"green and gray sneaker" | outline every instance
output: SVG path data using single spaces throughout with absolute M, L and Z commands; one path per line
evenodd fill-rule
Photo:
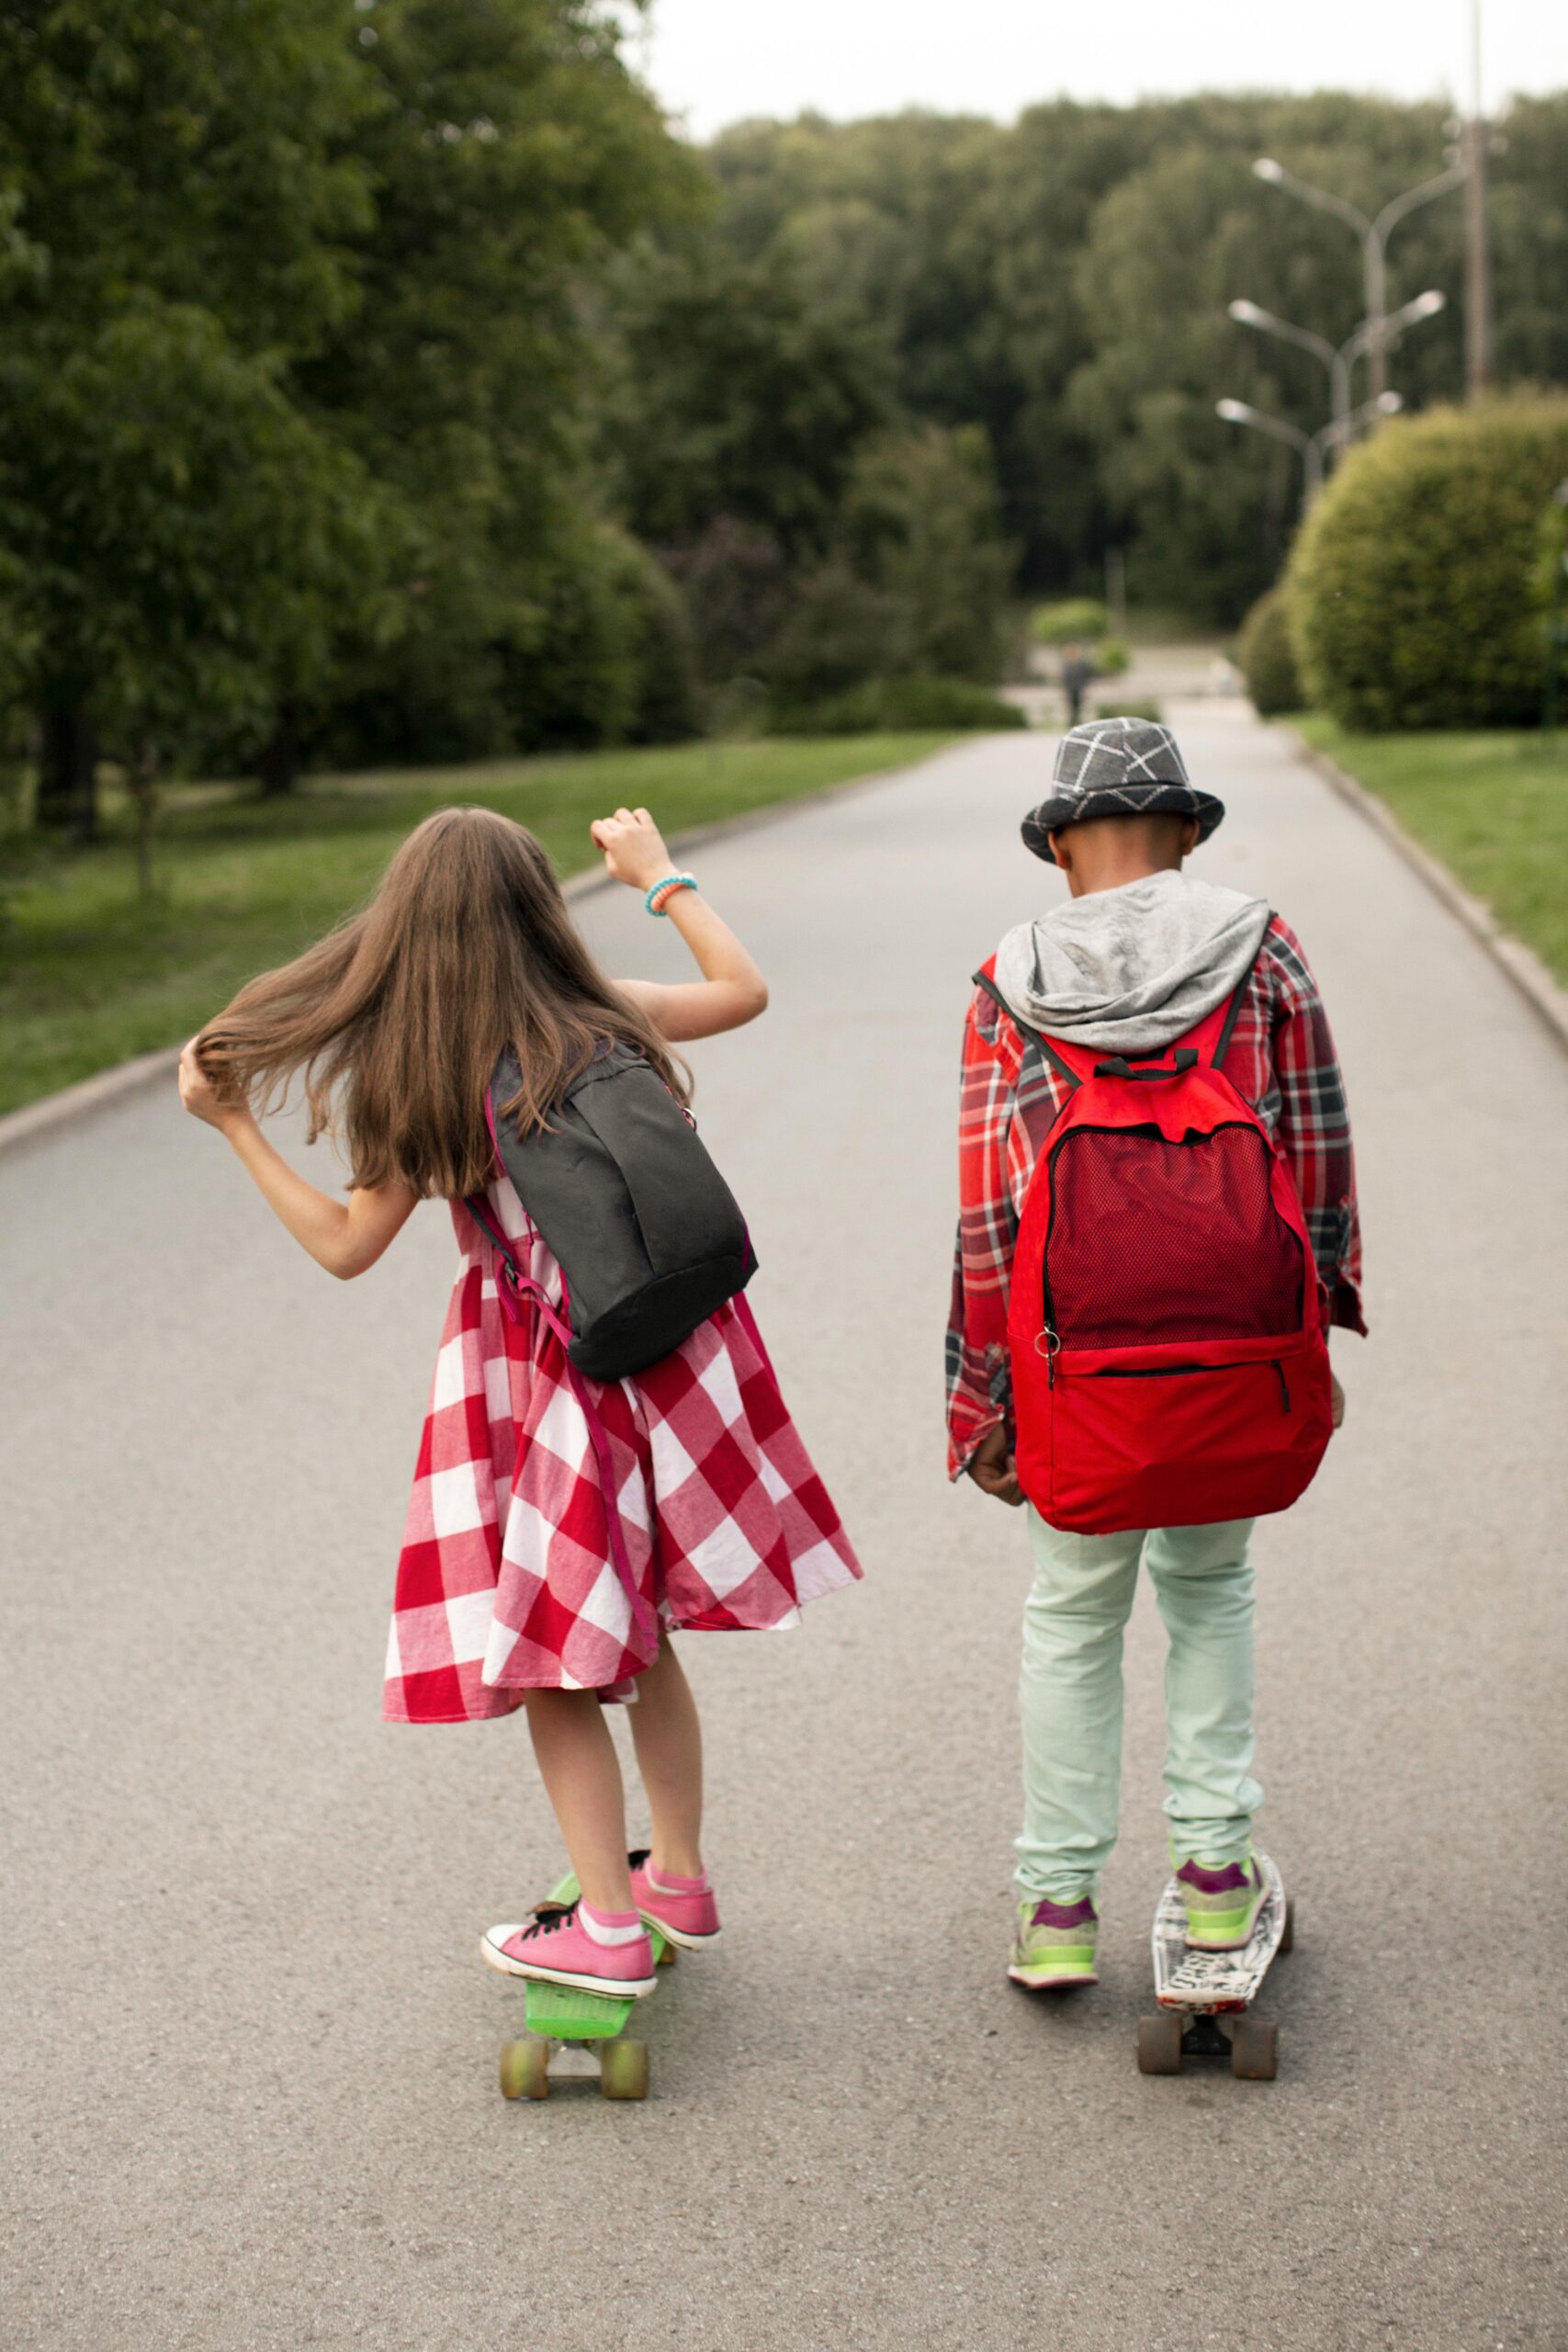
M 1008 1973 L 1012 1981 L 1030 1989 L 1061 1989 L 1096 1984 L 1097 1911 L 1088 1896 L 1065 1905 L 1047 1898 L 1021 1901 L 1018 1906 L 1018 1927 Z
M 1176 1871 L 1187 1913 L 1187 1946 L 1193 1951 L 1224 1951 L 1243 1948 L 1250 1939 L 1267 1889 L 1255 1856 L 1249 1851 L 1245 1866 L 1233 1862 L 1210 1867 L 1190 1858 Z

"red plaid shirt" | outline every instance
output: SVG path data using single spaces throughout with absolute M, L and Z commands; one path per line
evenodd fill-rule
M 949 1476 L 958 1476 L 987 1434 L 1008 1417 L 1011 1395 L 1006 1329 L 1010 1270 L 1020 1216 L 1035 1163 L 1066 1097 L 1066 1085 L 988 995 L 976 989 L 964 1035 L 959 1131 L 960 1212 L 947 1341 Z M 1335 1323 L 1365 1332 L 1360 1295 L 1360 1240 L 1347 1098 L 1327 1019 L 1305 956 L 1288 925 L 1273 918 L 1241 1003 L 1225 1063 L 1226 1073 L 1282 1145 L 1292 1170 Z

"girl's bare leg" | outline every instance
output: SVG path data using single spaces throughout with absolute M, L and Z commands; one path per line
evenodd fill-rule
M 700 1722 L 691 1690 L 673 1647 L 665 1635 L 656 1662 L 637 1678 L 637 1700 L 628 1712 L 638 1769 L 649 1799 L 652 1829 L 651 1860 L 654 1871 L 694 1879 L 702 1876 L 701 1831 L 703 1804 L 703 1762 Z
M 594 1692 L 540 1689 L 526 1692 L 526 1710 L 536 1757 L 572 1865 L 586 1900 L 596 1911 L 625 1914 L 636 1910 L 627 1868 L 624 1790 L 618 1757 L 600 1702 Z

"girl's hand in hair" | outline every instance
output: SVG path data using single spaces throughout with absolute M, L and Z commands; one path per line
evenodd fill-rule
M 612 816 L 594 821 L 590 828 L 592 841 L 604 854 L 606 868 L 613 878 L 643 892 L 672 872 L 671 857 L 647 808 L 629 809 L 622 806 Z
M 243 1099 L 225 1096 L 215 1087 L 198 1059 L 198 1040 L 193 1037 L 183 1049 L 178 1067 L 179 1091 L 183 1107 L 192 1114 L 223 1132 L 252 1118 L 248 1104 Z

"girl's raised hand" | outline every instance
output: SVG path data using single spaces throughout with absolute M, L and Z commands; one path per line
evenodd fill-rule
M 192 1038 L 182 1050 L 178 1069 L 179 1091 L 183 1106 L 191 1114 L 221 1130 L 251 1116 L 248 1106 L 243 1101 L 231 1101 L 218 1092 L 197 1058 L 197 1039 Z
M 644 892 L 672 871 L 671 858 L 662 838 L 647 808 L 632 810 L 622 806 L 612 816 L 594 821 L 590 827 L 591 840 L 604 854 L 606 868 L 613 878 Z

